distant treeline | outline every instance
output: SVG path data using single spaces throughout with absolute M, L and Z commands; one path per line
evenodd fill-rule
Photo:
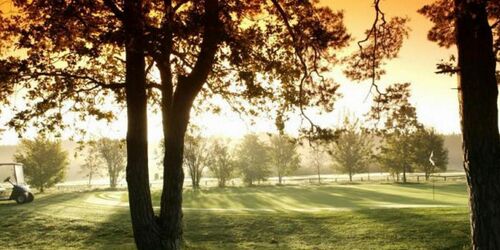
M 444 143 L 445 147 L 448 151 L 448 166 L 447 171 L 463 171 L 462 163 L 461 134 L 449 134 L 444 136 Z M 83 159 L 70 157 L 70 162 L 67 173 L 66 180 L 68 181 L 81 180 L 85 178 L 83 174 L 80 173 L 80 167 L 83 163 Z M 13 162 L 13 156 L 16 151 L 16 146 L 12 145 L 7 146 L 0 146 L 0 162 Z M 306 161 L 301 164 L 301 168 L 294 171 L 291 175 L 312 175 L 316 174 L 316 169 Z M 77 150 L 78 144 L 67 140 L 62 143 L 64 150 L 69 152 L 70 156 Z M 301 155 L 306 156 L 309 152 L 307 143 L 305 143 L 298 150 Z M 153 177 L 155 173 L 159 172 L 159 171 L 153 159 L 150 166 L 151 177 Z M 323 174 L 328 174 L 339 173 L 333 168 L 329 167 L 325 167 L 321 170 Z M 150 154 L 155 155 L 155 152 L 160 145 L 157 143 L 150 145 Z M 381 171 L 375 165 L 369 169 L 372 172 L 377 172 Z M 305 159 L 309 157 L 301 157 Z M 237 143 L 236 141 L 232 143 Z

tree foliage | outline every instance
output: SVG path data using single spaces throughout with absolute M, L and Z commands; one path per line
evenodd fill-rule
M 217 22 L 213 32 L 219 34 L 216 38 L 204 39 L 203 28 L 206 24 L 204 4 L 190 1 L 147 1 L 144 7 L 146 20 L 145 31 L 149 97 L 151 101 L 165 107 L 173 100 L 177 89 L 184 89 L 182 79 L 194 80 L 199 73 L 207 75 L 206 81 L 199 83 L 201 95 L 198 99 L 200 103 L 213 95 L 220 95 L 230 101 L 235 109 L 250 115 L 256 115 L 258 109 L 274 110 L 274 106 L 265 101 L 280 101 L 280 110 L 293 111 L 293 107 L 321 106 L 331 111 L 338 86 L 332 79 L 322 76 L 337 61 L 336 50 L 346 47 L 350 38 L 343 23 L 343 12 L 335 12 L 314 2 L 273 1 L 253 2 L 235 0 L 219 2 Z M 20 131 L 30 125 L 51 130 L 67 126 L 62 118 L 67 113 L 79 113 L 82 120 L 92 117 L 109 121 L 115 118 L 113 111 L 104 107 L 111 100 L 124 104 L 124 44 L 123 6 L 113 1 L 82 1 L 74 2 L 60 1 L 55 4 L 38 1 L 15 1 L 16 14 L 2 15 L 2 50 L 20 51 L 0 60 L 0 75 L 5 89 L 2 94 L 12 93 L 14 89 L 24 88 L 23 96 L 31 100 L 25 108 L 18 111 L 9 124 Z M 212 43 L 213 60 L 199 59 L 207 44 Z M 200 109 L 218 110 L 220 107 L 209 107 L 205 105 L 194 105 Z M 45 117 L 48 123 L 38 122 L 40 117 Z M 10 98 L 0 98 L 5 104 Z
M 327 147 L 325 141 L 315 141 L 311 143 L 310 142 L 309 146 L 305 160 L 307 165 L 309 165 L 313 167 L 318 178 L 318 184 L 322 183 L 321 182 L 321 170 L 322 170 L 324 166 L 328 165 L 329 158 L 331 158 L 327 153 Z
M 413 152 L 412 153 L 413 159 L 413 163 L 416 169 L 425 173 L 426 179 L 427 181 L 431 174 L 437 171 L 444 171 L 447 169 L 448 159 L 448 150 L 444 146 L 444 137 L 438 134 L 432 129 L 428 129 L 422 128 L 417 131 L 413 136 L 412 141 Z
M 51 187 L 60 182 L 64 179 L 66 173 L 66 169 L 69 163 L 67 159 L 67 152 L 63 151 L 60 142 L 50 140 L 42 137 L 38 137 L 34 140 L 22 140 L 20 144 L 20 150 L 14 155 L 15 161 L 24 164 L 24 171 L 28 184 L 38 189 L 42 192 L 47 188 Z
M 226 182 L 233 176 L 236 165 L 234 157 L 232 156 L 228 146 L 228 141 L 218 140 L 214 140 L 211 145 L 210 152 L 210 160 L 209 169 L 212 173 L 218 180 L 218 186 L 222 188 L 226 186 Z
M 89 178 L 88 179 L 88 186 L 90 187 L 92 183 L 93 178 L 102 175 L 103 163 L 99 155 L 100 154 L 97 154 L 91 150 L 87 150 L 87 155 L 86 153 L 84 164 L 80 165 L 81 173 L 85 173 L 85 177 Z
M 237 152 L 238 156 L 237 163 L 239 169 L 243 177 L 244 182 L 251 186 L 255 181 L 263 181 L 269 176 L 270 172 L 270 165 L 269 163 L 270 159 L 268 146 L 261 141 L 256 134 L 247 134 L 243 139 L 241 143 Z
M 352 183 L 352 178 L 354 174 L 366 171 L 373 157 L 372 146 L 370 136 L 359 127 L 359 120 L 351 121 L 347 118 L 345 118 L 342 130 L 343 131 L 337 140 L 333 144 L 330 151 L 333 162 L 333 167 L 340 171 L 349 175 L 349 179 Z
M 204 170 L 209 164 L 210 157 L 209 144 L 207 139 L 197 135 L 188 134 L 185 139 L 184 150 L 184 163 L 188 170 L 192 182 L 192 186 L 195 190 L 199 188 L 199 184 L 203 174 Z
M 276 168 L 276 172 L 278 176 L 279 184 L 282 184 L 282 179 L 283 177 L 292 173 L 300 167 L 300 157 L 297 151 L 297 147 L 298 145 L 294 139 L 284 134 L 280 134 L 271 136 L 270 141 L 269 153 L 270 159 L 270 163 Z
M 376 132 L 383 137 L 383 142 L 380 148 L 380 153 L 377 157 L 382 166 L 387 169 L 392 173 L 396 175 L 399 181 L 399 174 L 403 172 L 403 182 L 406 182 L 406 173 L 412 171 L 411 157 L 410 157 L 412 149 L 411 144 L 412 140 L 412 136 L 421 126 L 417 119 L 416 110 L 409 100 L 411 94 L 409 89 L 410 85 L 408 82 L 403 84 L 395 84 L 386 88 L 385 93 L 381 95 L 375 96 L 369 115 L 368 113 L 369 118 L 373 123 Z
M 116 188 L 119 180 L 124 177 L 123 175 L 125 168 L 126 151 L 124 141 L 120 140 L 106 138 L 102 138 L 98 140 L 90 143 L 90 150 L 93 154 L 98 156 L 105 164 L 107 168 L 107 172 L 111 189 L 112 188 Z

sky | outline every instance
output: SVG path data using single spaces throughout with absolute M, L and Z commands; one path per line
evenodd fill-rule
M 433 0 L 382 0 L 381 7 L 389 19 L 392 16 L 406 16 L 410 18 L 409 25 L 411 29 L 409 38 L 405 41 L 398 58 L 389 62 L 386 67 L 387 74 L 377 83 L 383 87 L 395 83 L 411 82 L 412 95 L 411 101 L 416 107 L 419 120 L 425 125 L 431 127 L 442 133 L 459 133 L 460 129 L 457 92 L 455 88 L 457 83 L 456 77 L 435 74 L 435 65 L 442 59 L 446 58 L 455 53 L 455 48 L 448 49 L 440 48 L 437 44 L 427 40 L 427 32 L 432 24 L 423 16 L 417 13 L 418 9 Z M 249 132 L 275 132 L 274 122 L 263 119 L 256 119 L 254 124 L 234 113 L 229 111 L 228 106 L 221 100 L 217 100 L 226 109 L 219 115 L 207 114 L 192 114 L 192 123 L 198 124 L 207 136 L 221 136 L 240 137 Z M 361 117 L 369 110 L 371 103 L 371 96 L 367 97 L 370 87 L 370 82 L 355 83 L 344 77 L 339 67 L 330 73 L 341 86 L 340 91 L 344 97 L 335 104 L 335 109 L 333 113 L 321 116 L 311 115 L 318 124 L 325 126 L 336 126 L 344 114 L 349 113 Z M 374 14 L 371 0 L 321 0 L 320 4 L 328 6 L 335 10 L 344 10 L 344 22 L 349 32 L 353 37 L 352 46 L 364 37 L 364 32 L 372 25 Z M 126 133 L 126 111 L 120 111 L 118 120 L 111 124 L 98 124 L 90 122 L 84 125 L 98 136 L 105 136 L 117 138 L 124 137 Z M 152 141 L 158 140 L 161 136 L 161 121 L 159 115 L 150 113 L 149 136 Z M 13 131 L 8 130 L 0 134 L 0 145 L 15 144 L 20 140 Z M 299 116 L 294 116 L 287 124 L 287 131 L 291 134 L 296 134 L 300 124 Z M 32 137 L 35 133 L 27 133 L 26 138 Z M 3 5 L 4 10 L 10 7 Z M 24 100 L 14 100 L 20 103 Z M 1 123 L 0 128 L 6 128 Z M 5 117 L 0 122 L 5 122 Z

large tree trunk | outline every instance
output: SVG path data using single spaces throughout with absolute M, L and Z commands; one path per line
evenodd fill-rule
M 149 187 L 148 164 L 147 121 L 147 105 L 143 31 L 142 1 L 138 0 L 126 0 L 124 4 L 124 25 L 127 37 L 126 42 L 126 97 L 128 121 L 127 142 L 127 160 L 126 177 L 128 185 L 130 210 L 133 231 L 136 244 L 138 249 L 161 249 L 160 232 L 159 228 L 156 223 L 151 200 L 151 196 Z
M 178 91 L 174 97 L 172 106 L 164 106 L 164 116 L 163 120 L 165 140 L 164 171 L 164 177 L 163 190 L 161 202 L 161 212 L 160 216 L 164 233 L 164 243 L 168 249 L 180 249 L 182 241 L 182 194 L 184 179 L 184 173 L 182 168 L 184 144 L 184 139 L 188 124 L 190 111 L 194 98 L 191 94 Z M 196 183 L 193 178 L 193 188 L 195 188 Z M 185 77 L 179 81 L 188 81 Z
M 184 138 L 189 120 L 190 111 L 194 100 L 202 88 L 212 68 L 219 40 L 218 0 L 206 0 L 204 4 L 205 9 L 203 42 L 194 67 L 188 76 L 179 76 L 176 87 L 174 91 L 170 66 L 169 48 L 172 44 L 171 37 L 166 39 L 171 41 L 166 47 L 167 49 L 166 57 L 159 63 L 160 74 L 162 83 L 162 102 L 163 128 L 165 145 L 164 166 L 164 176 L 159 223 L 162 230 L 162 245 L 164 249 L 180 249 L 182 241 L 182 194 L 184 179 L 184 173 L 182 167 L 183 162 Z
M 488 23 L 486 11 L 486 0 L 455 0 L 455 7 L 457 11 L 456 24 L 456 38 L 458 50 L 459 81 L 461 121 L 463 138 L 464 163 L 469 189 L 469 198 L 471 213 L 472 244 L 474 249 L 500 249 L 500 173 L 499 158 L 500 154 L 497 101 L 498 91 L 495 75 L 496 64 L 492 44 L 492 33 Z

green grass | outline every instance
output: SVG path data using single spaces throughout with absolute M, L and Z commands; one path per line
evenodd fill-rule
M 465 184 L 437 184 L 435 200 L 432 199 L 432 186 L 425 184 L 399 185 L 395 184 L 361 184 L 356 185 L 297 186 L 239 188 L 202 190 L 197 192 L 186 190 L 184 219 L 186 248 L 191 249 L 460 249 L 469 247 L 469 231 Z M 0 248 L 17 249 L 134 249 L 128 209 L 123 203 L 126 196 L 123 191 L 95 191 L 78 193 L 63 193 L 37 196 L 34 203 L 22 205 L 6 202 L 0 202 L 0 243 Z M 414 207 L 432 205 L 445 207 Z M 111 202 L 101 204 L 95 200 Z M 411 208 L 386 208 L 395 206 Z M 154 197 L 158 197 L 159 192 L 154 192 Z M 214 208 L 230 209 L 220 211 Z

